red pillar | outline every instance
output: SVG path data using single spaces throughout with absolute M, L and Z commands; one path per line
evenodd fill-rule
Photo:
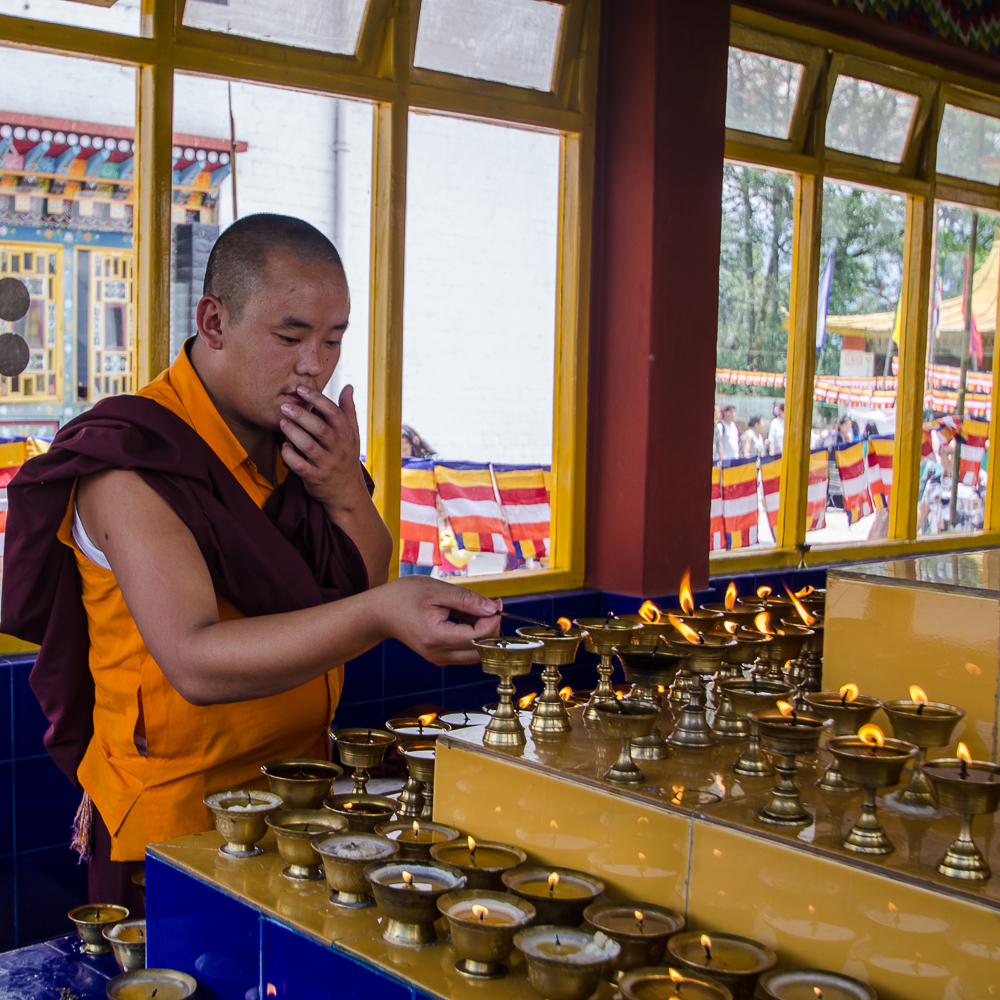
M 606 0 L 603 14 L 597 136 L 588 421 L 587 584 L 609 591 L 646 597 L 675 592 L 684 571 L 690 567 L 695 588 L 707 583 L 708 571 L 712 421 L 714 390 L 729 4 L 718 0 Z

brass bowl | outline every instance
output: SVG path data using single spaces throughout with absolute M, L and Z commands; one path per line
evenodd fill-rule
M 432 846 L 457 840 L 460 832 L 455 828 L 425 820 L 421 821 L 406 820 L 381 823 L 375 829 L 375 833 L 384 836 L 398 844 L 400 849 L 400 860 L 429 860 Z M 405 835 L 414 833 L 413 828 L 415 822 L 419 822 L 419 834 L 428 834 L 428 838 L 423 842 L 402 839 Z
M 629 682 L 640 686 L 654 689 L 659 686 L 668 687 L 673 683 L 678 671 L 686 667 L 687 656 L 682 652 L 663 645 L 633 645 L 614 646 L 614 653 L 622 664 L 626 678 Z
M 538 923 L 577 927 L 582 923 L 584 910 L 605 891 L 605 882 L 581 871 L 558 867 L 519 867 L 503 873 L 502 882 L 511 893 L 531 903 L 536 909 Z M 555 895 L 549 896 L 546 890 L 549 877 L 554 872 L 560 877 Z
M 965 710 L 948 704 L 932 702 L 925 703 L 921 714 L 916 714 L 917 702 L 901 699 L 883 702 L 882 707 L 889 719 L 896 739 L 911 743 L 924 749 L 949 745 L 955 726 L 966 714 Z
M 145 998 L 151 997 L 156 990 L 164 990 L 160 995 L 183 1000 L 194 995 L 198 985 L 197 981 L 190 975 L 176 970 L 159 968 L 148 968 L 121 973 L 108 981 L 106 987 L 106 997 L 110 1000 L 130 1000 L 137 997 Z M 163 989 L 170 986 L 169 994 Z
M 606 702 L 597 702 L 595 706 L 599 715 L 602 733 L 605 737 L 624 741 L 648 735 L 653 729 L 661 714 L 659 709 L 641 703 L 615 700 Z
M 679 997 L 687 995 L 694 1000 L 733 1000 L 733 995 L 727 987 L 717 980 L 705 974 L 694 975 L 690 973 L 684 975 L 680 988 L 681 992 L 674 992 L 674 986 L 668 966 L 660 965 L 633 969 L 624 973 L 619 981 L 619 988 L 623 997 L 627 1000 L 655 1000 L 669 995 L 668 991 Z
M 435 844 L 430 848 L 430 857 L 459 869 L 466 878 L 466 890 L 490 890 L 498 892 L 504 892 L 503 874 L 518 867 L 526 862 L 527 854 L 519 848 L 497 842 L 487 841 L 478 842 L 476 846 L 476 864 L 472 863 L 468 844 L 460 841 Z
M 817 633 L 813 630 L 800 625 L 780 623 L 781 627 L 776 629 L 773 623 L 768 624 L 774 630 L 768 650 L 769 658 L 773 663 L 785 664 L 788 660 L 797 659 L 806 643 L 814 637 Z
M 270 761 L 261 766 L 261 771 L 267 776 L 271 791 L 280 796 L 285 809 L 319 809 L 324 798 L 331 793 L 333 781 L 343 773 L 343 769 L 338 765 L 323 760 L 303 758 Z
M 437 909 L 447 919 L 450 927 L 452 944 L 460 958 L 455 967 L 461 974 L 478 979 L 495 979 L 504 977 L 508 972 L 501 963 L 512 953 L 514 933 L 527 925 L 536 917 L 535 908 L 528 902 L 505 892 L 466 888 L 448 892 L 437 898 Z M 485 906 L 489 912 L 483 920 L 476 919 L 470 912 L 473 904 Z M 499 913 L 504 917 L 505 923 L 486 923 L 492 914 L 494 921 Z
M 700 642 L 689 642 L 679 634 L 675 637 L 668 640 L 667 645 L 670 650 L 686 657 L 688 661 L 683 668 L 698 675 L 710 675 L 716 673 L 732 651 L 737 645 L 736 639 L 728 635 L 721 635 L 709 630 L 699 633 Z
M 614 646 L 628 643 L 641 628 L 641 623 L 621 618 L 583 618 L 574 620 L 573 624 L 586 632 L 585 647 L 587 651 L 603 656 L 611 656 Z
M 414 779 L 423 783 L 433 783 L 434 777 L 436 742 L 431 741 L 422 743 L 417 742 L 404 745 L 400 747 L 399 752 L 406 762 L 408 772 Z
M 342 730 L 330 730 L 329 737 L 332 744 L 336 746 L 342 763 L 347 766 L 365 768 L 375 767 L 381 763 L 389 749 L 397 742 L 397 737 L 392 733 L 375 729 L 349 728 Z
M 213 812 L 217 829 L 227 843 L 219 850 L 224 856 L 232 858 L 249 858 L 263 853 L 262 849 L 255 846 L 266 834 L 266 816 L 282 807 L 282 800 L 276 793 L 253 790 L 232 790 L 213 793 L 205 797 L 203 801 Z
M 854 736 L 835 737 L 827 745 L 827 749 L 839 760 L 841 773 L 845 780 L 862 787 L 874 789 L 893 786 L 899 783 L 904 767 L 918 754 L 918 746 L 896 739 L 886 738 L 881 749 L 887 753 L 883 756 L 870 753 L 872 745 Z
M 982 815 L 996 812 L 1000 806 L 1000 765 L 984 761 L 975 763 L 975 769 L 990 771 L 995 777 L 992 782 L 962 780 L 959 776 L 960 761 L 956 758 L 941 758 L 923 764 L 924 772 L 932 786 L 935 798 L 941 807 L 955 812 Z
M 399 807 L 396 801 L 385 796 L 350 793 L 326 797 L 323 803 L 323 808 L 347 820 L 347 832 L 374 832 L 375 827 L 382 823 L 392 820 Z
M 111 904 L 88 904 L 71 909 L 68 914 L 69 919 L 75 924 L 79 936 L 82 942 L 83 951 L 89 954 L 108 954 L 113 950 L 103 934 L 104 929 L 127 919 L 130 911 L 123 906 Z
M 776 965 L 777 955 L 764 945 L 751 939 L 731 934 L 712 934 L 713 948 L 718 950 L 725 942 L 738 949 L 743 960 L 738 966 L 727 969 L 705 966 L 700 934 L 695 931 L 687 931 L 670 939 L 667 946 L 668 951 L 667 964 L 676 968 L 687 976 L 716 980 L 732 994 L 733 1000 L 752 1000 L 759 977 Z
M 296 810 L 279 810 L 266 817 L 267 826 L 275 831 L 279 855 L 289 865 L 280 873 L 286 877 L 298 880 L 319 880 L 324 877 L 320 867 L 320 860 L 313 847 L 313 841 L 317 838 L 346 830 L 348 820 L 327 810 L 319 809 L 300 809 Z
M 820 737 L 828 723 L 828 719 L 812 713 L 798 712 L 794 723 L 776 709 L 759 709 L 748 713 L 748 718 L 757 724 L 762 744 L 768 750 L 787 755 L 800 755 L 809 753 L 817 749 Z
M 524 954 L 528 968 L 529 981 L 536 991 L 549 1000 L 586 1000 L 593 994 L 608 963 L 618 957 L 620 946 L 605 935 L 594 935 L 576 928 L 556 925 L 535 925 L 518 931 L 514 936 L 514 944 Z M 574 946 L 580 950 L 572 956 L 558 956 L 552 946 L 557 935 L 561 942 Z M 590 960 L 577 957 L 589 946 L 594 948 L 595 956 Z
M 834 996 L 841 997 L 845 1000 L 878 1000 L 875 990 L 858 980 L 839 973 L 816 969 L 794 968 L 774 969 L 763 974 L 759 982 L 759 990 L 767 1000 L 781 1000 L 790 995 L 790 990 L 801 989 L 804 995 L 815 996 L 815 990 L 819 990 L 823 996 Z
M 400 748 L 411 742 L 435 741 L 442 733 L 450 731 L 452 727 L 437 717 L 426 723 L 421 723 L 419 718 L 402 717 L 387 720 L 386 728 L 397 738 Z
M 517 635 L 528 640 L 541 642 L 543 647 L 534 653 L 533 663 L 545 666 L 566 666 L 575 662 L 579 645 L 587 636 L 586 631 L 578 627 L 569 628 L 566 632 L 556 631 L 539 626 L 517 628 Z
M 659 965 L 665 953 L 668 939 L 685 928 L 685 918 L 671 909 L 639 901 L 606 901 L 591 904 L 584 911 L 585 928 L 593 932 L 600 931 L 618 943 L 621 949 L 619 956 L 610 962 L 610 969 L 625 971 L 639 967 Z M 634 916 L 634 912 L 641 912 L 645 919 L 641 930 Z
M 720 688 L 729 698 L 734 710 L 738 716 L 745 718 L 751 711 L 776 708 L 778 700 L 787 700 L 794 693 L 794 688 L 786 682 L 760 678 L 724 680 L 720 684 Z
M 831 732 L 835 736 L 856 734 L 861 727 L 869 722 L 880 706 L 879 700 L 869 696 L 859 695 L 852 701 L 843 702 L 838 692 L 830 691 L 804 693 L 804 700 L 816 714 L 832 719 L 834 723 Z
M 124 972 L 146 968 L 146 920 L 125 920 L 103 928 L 103 937 L 109 942 L 120 969 Z
M 388 919 L 382 937 L 391 944 L 418 948 L 436 941 L 434 922 L 438 917 L 437 901 L 444 893 L 464 888 L 466 878 L 458 869 L 446 864 L 430 860 L 395 861 L 375 862 L 366 866 L 364 872 L 381 911 Z M 426 885 L 427 889 L 407 888 L 403 873 L 410 874 L 414 885 Z
M 665 616 L 659 621 L 650 623 L 637 614 L 627 614 L 620 616 L 623 620 L 636 623 L 640 626 L 638 630 L 632 633 L 632 643 L 641 646 L 658 645 L 677 634 L 676 630 Z
M 332 891 L 330 901 L 335 905 L 350 908 L 361 908 L 374 906 L 370 884 L 365 876 L 365 868 L 374 861 L 382 862 L 398 857 L 399 845 L 377 834 L 361 832 L 357 833 L 340 833 L 318 838 L 313 843 L 313 848 L 321 857 L 327 882 Z
M 707 611 L 720 616 L 722 621 L 734 622 L 738 625 L 748 628 L 752 627 L 754 618 L 763 610 L 761 606 L 736 603 L 732 609 L 727 609 L 724 603 L 707 603 L 700 606 L 702 611 Z
M 725 662 L 730 665 L 743 666 L 754 663 L 759 657 L 767 657 L 772 637 L 756 631 L 739 627 L 733 636 L 736 640 L 736 645 L 729 648 L 724 658 Z

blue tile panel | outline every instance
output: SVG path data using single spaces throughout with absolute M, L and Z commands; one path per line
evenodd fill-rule
M 245 1000 L 248 992 L 259 987 L 260 923 L 259 913 L 220 891 L 152 857 L 147 855 L 147 966 L 182 970 L 196 978 L 201 986 L 199 995 L 212 1000 Z
M 0 997 L 21 1000 L 64 1000 L 69 996 L 82 1000 L 105 1000 L 107 980 L 119 971 L 112 956 L 91 957 L 82 955 L 78 940 L 74 937 L 37 944 L 0 954 Z

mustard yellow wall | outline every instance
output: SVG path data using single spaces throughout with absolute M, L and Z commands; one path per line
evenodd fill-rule
M 967 715 L 956 727 L 954 739 L 964 741 L 976 759 L 997 760 L 998 690 L 998 659 L 1000 651 L 1000 603 L 995 598 L 970 596 L 930 589 L 839 579 L 832 573 L 828 579 L 823 686 L 832 690 L 850 681 L 858 684 L 862 692 L 884 700 L 907 698 L 909 684 L 920 684 L 931 699 L 965 708 Z M 889 734 L 892 728 L 881 711 L 873 719 Z M 929 751 L 930 758 L 952 754 L 952 749 Z

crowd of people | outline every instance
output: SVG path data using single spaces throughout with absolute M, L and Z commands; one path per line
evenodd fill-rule
M 763 416 L 752 414 L 741 434 L 736 419 L 736 408 L 731 404 L 715 405 L 715 430 L 713 442 L 713 462 L 736 458 L 748 458 L 781 454 L 784 442 L 784 403 L 778 402 L 772 407 L 772 417 L 766 430 L 766 436 L 762 432 Z

